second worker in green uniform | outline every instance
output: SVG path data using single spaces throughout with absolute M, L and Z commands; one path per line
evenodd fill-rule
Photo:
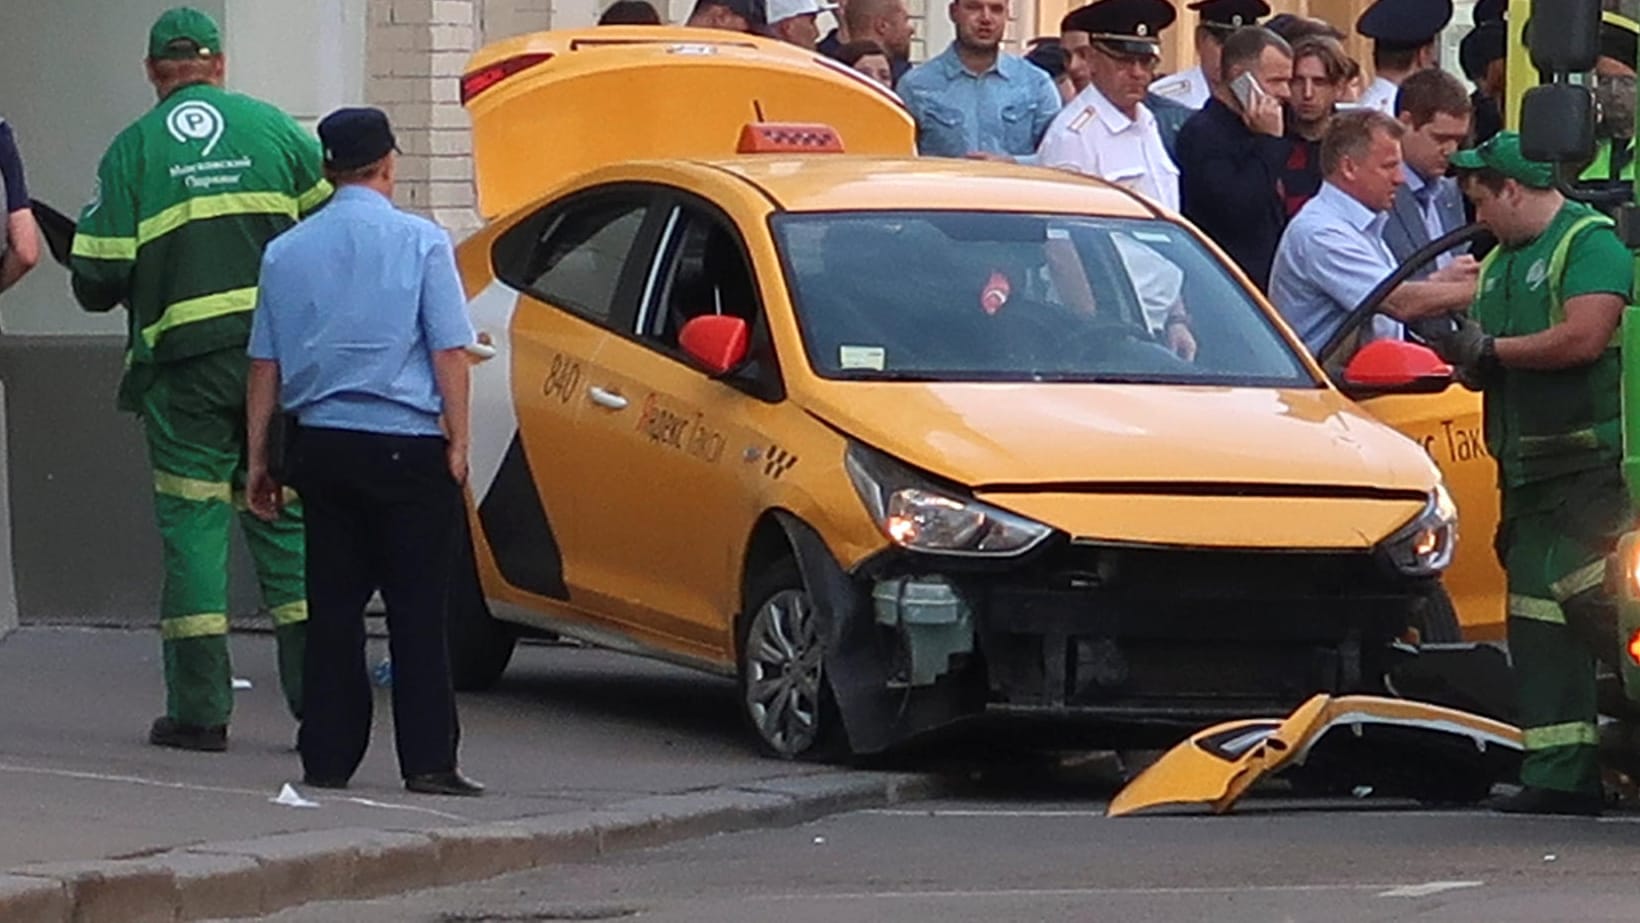
M 74 294 L 88 311 L 127 308 L 130 335 L 118 405 L 142 419 L 153 473 L 156 516 L 164 547 L 165 575 L 160 615 L 168 709 L 149 731 L 153 744 L 197 750 L 224 750 L 232 704 L 227 614 L 229 534 L 237 506 L 278 640 L 280 682 L 293 715 L 302 711 L 301 672 L 306 616 L 303 535 L 299 506 L 269 524 L 249 515 L 244 504 L 246 353 L 262 252 L 267 242 L 327 200 L 318 141 L 273 105 L 224 90 L 225 66 L 217 25 L 202 11 L 178 7 L 161 15 L 150 32 L 147 71 L 160 103 L 116 137 L 99 165 L 97 193 L 80 218 L 71 256 Z
M 1516 675 L 1525 752 L 1519 793 L 1494 802 L 1495 809 L 1513 813 L 1598 814 L 1603 806 L 1598 753 L 1595 659 L 1616 656 L 1615 601 L 1603 586 L 1607 557 L 1634 519 L 1621 474 L 1619 323 L 1632 290 L 1634 259 L 1607 218 L 1588 206 L 1567 200 L 1554 186 L 1553 168 L 1522 156 L 1519 135 L 1505 131 L 1473 151 L 1462 151 L 1451 159 L 1478 217 L 1501 242 L 1482 264 L 1471 316 L 1455 331 L 1431 344 L 1470 381 L 1483 387 L 1486 443 L 1498 467 L 1503 513 L 1496 544 L 1508 581 L 1508 641 Z

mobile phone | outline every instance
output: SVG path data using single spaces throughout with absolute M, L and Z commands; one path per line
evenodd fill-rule
M 1244 72 L 1231 82 L 1231 90 L 1240 103 L 1244 111 L 1250 109 L 1254 97 L 1263 93 L 1252 74 Z

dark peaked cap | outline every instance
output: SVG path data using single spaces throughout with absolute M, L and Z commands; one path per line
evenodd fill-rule
M 1186 7 L 1197 12 L 1203 25 L 1229 30 L 1258 24 L 1258 20 L 1270 14 L 1272 8 L 1263 0 L 1197 0 Z
M 1478 0 L 1473 9 L 1472 14 L 1473 21 L 1478 25 L 1490 21 L 1501 21 L 1505 19 L 1509 0 Z
M 1073 11 L 1062 22 L 1062 29 L 1089 32 L 1090 39 L 1109 45 L 1129 54 L 1154 55 L 1158 53 L 1159 33 L 1175 21 L 1178 13 L 1167 0 L 1098 0 Z
M 1377 0 L 1357 21 L 1356 32 L 1389 46 L 1414 48 L 1430 43 L 1451 20 L 1454 12 L 1452 0 Z

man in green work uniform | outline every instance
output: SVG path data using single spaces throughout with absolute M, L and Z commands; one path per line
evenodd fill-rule
M 317 140 L 272 105 L 223 90 L 225 67 L 218 27 L 205 13 L 180 7 L 163 14 L 151 28 L 146 70 L 160 103 L 117 136 L 99 164 L 97 192 L 82 214 L 72 248 L 73 291 L 85 309 L 102 312 L 123 304 L 129 311 L 129 341 L 118 406 L 142 418 L 154 476 L 155 506 L 167 568 L 160 611 L 168 712 L 153 723 L 149 740 L 156 745 L 195 750 L 225 750 L 232 702 L 227 609 L 229 532 L 237 505 L 278 639 L 280 679 L 291 713 L 300 714 L 306 608 L 300 509 L 287 503 L 288 515 L 267 524 L 244 512 L 246 350 L 263 247 L 329 196 Z
M 1497 810 L 1514 813 L 1598 815 L 1603 801 L 1597 754 L 1596 658 L 1615 657 L 1615 601 L 1604 587 L 1605 559 L 1634 520 L 1621 475 L 1619 320 L 1632 288 L 1634 257 L 1621 243 L 1610 220 L 1586 205 L 1569 201 L 1554 187 L 1552 166 L 1524 158 L 1517 133 L 1503 132 L 1473 151 L 1460 151 L 1451 161 L 1482 222 L 1501 243 L 1483 262 L 1471 316 L 1430 343 L 1470 381 L 1482 387 L 1487 445 L 1498 466 L 1503 512 L 1496 543 L 1509 588 L 1508 638 L 1515 669 L 1525 750 L 1520 792 L 1493 803 Z

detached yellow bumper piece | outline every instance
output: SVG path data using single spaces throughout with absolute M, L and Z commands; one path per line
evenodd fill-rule
M 1467 800 L 1484 795 L 1493 782 L 1513 779 L 1524 747 L 1517 727 L 1458 710 L 1407 700 L 1368 696 L 1316 695 L 1285 719 L 1240 719 L 1205 729 L 1173 748 L 1120 791 L 1107 809 L 1107 816 L 1122 816 L 1161 806 L 1205 805 L 1215 814 L 1227 813 L 1256 782 L 1290 767 L 1309 766 L 1344 784 L 1370 784 L 1379 790 L 1435 800 Z

